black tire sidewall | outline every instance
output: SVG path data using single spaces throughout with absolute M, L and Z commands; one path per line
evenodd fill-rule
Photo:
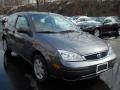
M 7 40 L 5 39 L 3 39 L 3 44 L 2 42 L 3 46 L 3 49 L 5 53 L 3 54 L 7 54 L 6 55 L 11 57 L 12 56 L 11 53 L 12 51 L 9 47 L 8 49 Z M 4 40 L 6 43 L 6 49 L 4 49 Z

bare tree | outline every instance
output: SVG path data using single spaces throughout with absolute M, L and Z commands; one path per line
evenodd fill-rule
M 36 0 L 37 7 L 41 6 L 39 5 L 41 4 L 45 4 L 46 0 Z
M 39 0 L 36 0 L 36 4 L 38 8 L 39 6 Z

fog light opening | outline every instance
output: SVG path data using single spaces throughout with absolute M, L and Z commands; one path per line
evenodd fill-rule
M 55 69 L 59 70 L 60 69 L 60 65 L 58 64 L 52 64 L 52 67 Z

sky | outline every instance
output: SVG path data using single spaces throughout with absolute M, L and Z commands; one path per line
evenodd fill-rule
M 30 3 L 36 3 L 36 0 L 30 0 Z

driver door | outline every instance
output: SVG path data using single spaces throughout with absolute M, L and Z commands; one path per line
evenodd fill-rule
M 109 31 L 112 29 L 113 24 L 112 20 L 108 19 L 104 21 L 103 26 L 103 30 L 104 30 L 106 31 L 104 32 Z
M 17 49 L 17 53 L 18 53 L 22 56 L 26 58 L 28 57 L 28 53 L 31 51 L 29 51 L 31 47 L 30 37 L 31 38 L 29 34 L 27 34 L 30 33 L 30 25 L 29 25 L 27 20 L 26 17 L 22 16 L 19 16 L 17 20 L 16 24 L 15 28 L 16 26 L 16 31 L 18 32 L 15 33 L 16 45 Z M 29 32 L 27 33 L 25 32 Z

